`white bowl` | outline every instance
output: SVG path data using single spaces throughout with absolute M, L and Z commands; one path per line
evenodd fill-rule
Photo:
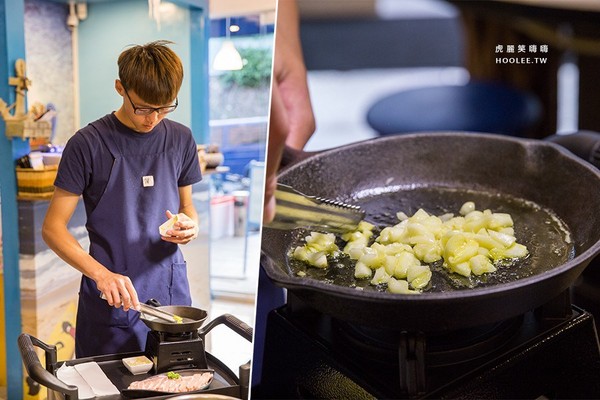
M 48 165 L 58 165 L 60 161 L 62 154 L 63 153 L 42 153 L 43 164 L 47 166 Z
M 137 356 L 135 357 L 124 358 L 122 361 L 125 366 L 133 375 L 137 375 L 147 373 L 153 367 L 153 363 L 147 357 L 143 356 Z

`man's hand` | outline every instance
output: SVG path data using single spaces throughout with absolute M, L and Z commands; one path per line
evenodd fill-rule
M 97 289 L 102 293 L 102 297 L 105 298 L 109 305 L 119 308 L 123 307 L 125 312 L 131 308 L 138 310 L 140 306 L 137 293 L 129 277 L 106 270 L 96 280 Z
M 162 240 L 173 243 L 180 244 L 187 244 L 198 236 L 199 229 L 198 224 L 194 220 L 183 213 L 177 214 L 178 219 L 173 228 L 167 231 L 165 236 L 161 236 Z M 166 214 L 167 218 L 169 219 L 175 216 L 167 209 Z

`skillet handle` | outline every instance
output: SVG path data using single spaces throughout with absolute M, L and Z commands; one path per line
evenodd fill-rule
M 23 332 L 18 338 L 18 345 L 26 371 L 30 378 L 41 385 L 64 394 L 66 400 L 78 400 L 78 389 L 76 386 L 68 385 L 61 381 L 50 371 L 54 369 L 56 362 L 56 346 L 49 345 L 36 338 Z M 34 345 L 44 350 L 46 357 L 46 368 L 43 367 L 35 350 Z
M 546 137 L 544 140 L 559 144 L 577 156 L 598 168 L 600 168 L 600 132 L 582 130 L 571 134 L 561 135 L 557 134 Z
M 250 342 L 252 342 L 253 330 L 251 327 L 236 317 L 230 314 L 223 314 L 206 324 L 203 328 L 199 329 L 199 335 L 203 337 L 215 327 L 222 324 L 228 327 L 237 333 L 245 339 Z
M 151 306 L 154 307 L 159 307 L 163 305 L 157 300 L 153 298 L 152 298 L 148 300 L 147 299 L 146 304 Z

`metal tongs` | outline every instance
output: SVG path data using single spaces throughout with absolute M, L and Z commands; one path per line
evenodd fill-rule
M 156 318 L 172 323 L 179 323 L 188 322 L 189 319 L 181 317 L 175 314 L 171 313 L 165 311 L 149 305 L 140 302 L 140 308 L 139 312 L 140 312 L 146 315 L 150 315 Z
M 337 233 L 343 233 L 349 231 L 356 230 L 360 221 L 364 218 L 365 212 L 357 206 L 319 197 L 306 195 L 287 185 L 279 183 L 275 192 L 276 206 L 276 212 L 273 221 L 265 226 L 269 228 L 290 230 L 301 227 L 309 229 Z
M 191 319 L 178 316 L 178 315 L 157 308 L 144 303 L 139 303 L 141 309 L 137 310 L 131 308 L 132 310 L 140 312 L 144 315 L 148 315 L 172 323 L 181 323 L 194 322 Z M 106 301 L 106 296 L 102 292 L 100 298 Z

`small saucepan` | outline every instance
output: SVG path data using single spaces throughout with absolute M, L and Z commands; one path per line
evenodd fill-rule
M 222 325 L 226 326 L 250 342 L 252 342 L 253 334 L 253 329 L 248 325 L 231 314 L 223 314 L 213 319 L 200 330 L 208 315 L 207 311 L 189 306 L 161 306 L 158 301 L 151 299 L 147 303 L 156 307 L 160 310 L 182 317 L 182 323 L 170 322 L 141 313 L 141 320 L 151 329 L 155 331 L 174 334 L 194 331 L 197 330 L 200 337 L 204 338 L 211 330 L 217 326 Z
M 168 333 L 179 333 L 195 331 L 202 326 L 208 315 L 207 311 L 189 306 L 161 306 L 156 300 L 152 299 L 148 302 L 151 306 L 155 306 L 159 310 L 167 312 L 182 317 L 183 321 L 180 323 L 174 322 L 170 322 L 142 313 L 140 318 L 151 330 Z

